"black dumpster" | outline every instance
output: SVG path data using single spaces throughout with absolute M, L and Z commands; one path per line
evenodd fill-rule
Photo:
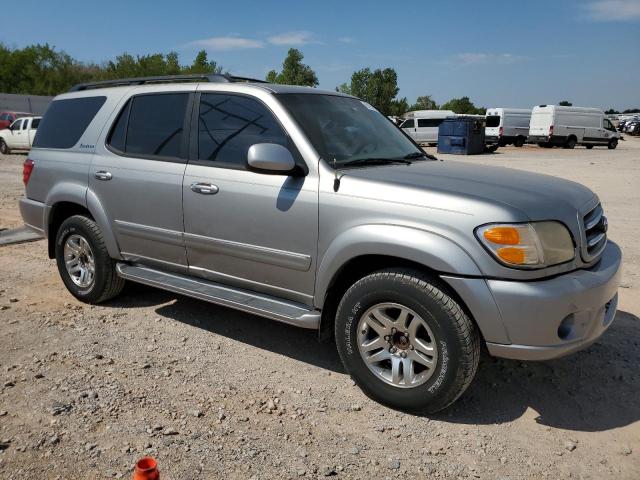
M 485 148 L 484 118 L 460 116 L 446 119 L 440 124 L 438 138 L 438 153 L 457 154 L 461 154 L 466 155 L 483 153 Z

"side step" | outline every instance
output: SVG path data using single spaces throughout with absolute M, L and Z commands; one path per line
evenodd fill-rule
M 129 265 L 124 263 L 118 263 L 116 268 L 122 278 L 217 304 L 303 328 L 318 329 L 320 321 L 320 312 L 301 304 L 280 299 L 267 295 L 248 291 L 227 286 L 204 280 L 173 273 L 168 273 L 146 267 Z

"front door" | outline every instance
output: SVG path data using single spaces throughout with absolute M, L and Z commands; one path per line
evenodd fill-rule
M 289 148 L 299 163 L 303 161 L 288 135 L 267 106 L 256 98 L 244 95 L 202 92 L 197 101 L 193 124 L 191 157 L 185 173 L 183 189 L 184 209 L 184 235 L 191 274 L 214 281 L 289 299 L 311 305 L 314 289 L 318 226 L 318 182 L 315 176 L 291 176 L 260 173 L 247 169 L 247 152 L 251 145 L 261 143 L 277 143 Z
M 119 114 L 99 155 L 95 155 L 90 170 L 90 194 L 95 195 L 106 211 L 117 239 L 122 256 L 127 260 L 179 272 L 187 272 L 186 252 L 182 235 L 183 226 L 182 205 L 182 183 L 188 148 L 188 138 L 185 127 L 190 111 L 189 107 L 193 94 L 183 90 L 137 95 L 130 98 Z
M 11 126 L 11 134 L 8 142 L 6 142 L 10 148 L 19 149 L 26 148 L 27 142 L 23 141 L 26 138 L 27 132 L 24 128 L 28 120 L 22 119 L 17 119 Z

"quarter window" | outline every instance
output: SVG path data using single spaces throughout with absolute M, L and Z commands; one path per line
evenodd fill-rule
M 120 152 L 133 155 L 173 158 L 183 157 L 181 150 L 183 144 L 185 116 L 188 99 L 188 94 L 180 93 L 172 94 L 155 94 L 135 96 L 127 104 L 120 114 L 114 126 L 108 141 L 109 145 Z
M 274 143 L 289 147 L 288 137 L 271 112 L 261 103 L 253 99 L 239 95 L 213 94 L 206 93 L 201 95 L 198 117 L 198 159 L 223 165 L 243 168 L 246 166 L 248 149 L 253 145 L 260 143 Z

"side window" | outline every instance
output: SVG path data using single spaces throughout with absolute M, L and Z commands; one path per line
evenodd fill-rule
M 39 126 L 34 141 L 34 147 L 45 148 L 67 149 L 73 147 L 79 140 L 106 100 L 105 95 L 95 97 L 85 97 L 66 99 L 53 101 L 49 106 Z
M 442 123 L 443 119 L 418 119 L 418 127 L 420 128 L 429 127 L 433 128 L 438 127 Z
M 29 122 L 28 120 L 23 120 L 22 129 L 22 130 L 26 130 L 28 126 Z
M 37 129 L 39 125 L 40 121 L 40 119 L 39 118 L 35 118 L 32 120 L 31 129 Z
M 9 118 L 8 114 L 4 113 L 0 115 L 0 120 L 4 121 L 9 120 Z
M 167 94 L 153 94 L 136 96 L 130 99 L 119 115 L 108 139 L 108 144 L 117 151 L 127 154 L 171 158 L 183 158 L 182 150 L 184 134 L 184 124 L 188 97 L 188 93 L 169 93 Z
M 409 119 L 402 123 L 401 128 L 413 128 L 414 126 L 414 121 L 413 119 Z
M 21 130 L 23 121 L 21 119 L 14 122 L 11 127 L 12 130 L 15 131 Z
M 271 112 L 259 101 L 243 96 L 235 95 L 202 93 L 200 101 L 198 119 L 198 159 L 244 168 L 246 166 L 248 149 L 253 145 L 260 143 L 275 143 L 288 147 L 289 143 L 287 135 Z

